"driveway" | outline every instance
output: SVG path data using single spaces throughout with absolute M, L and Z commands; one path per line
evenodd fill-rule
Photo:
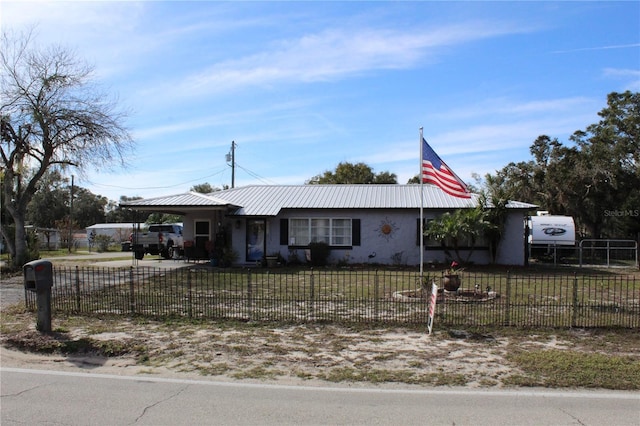
M 163 259 L 158 256 L 146 256 L 141 260 L 136 260 L 133 256 L 132 252 L 105 252 L 101 253 L 93 252 L 82 252 L 65 256 L 60 256 L 48 258 L 44 257 L 41 259 L 51 261 L 55 265 L 63 265 L 67 266 L 72 265 L 97 267 L 112 268 L 121 268 L 126 267 L 143 268 L 147 267 L 165 269 L 175 269 L 192 265 L 183 260 Z M 4 309 L 25 300 L 24 291 L 24 281 L 21 273 L 14 276 L 3 277 L 0 283 L 0 309 Z M 0 263 L 0 268 L 4 268 L 4 263 Z

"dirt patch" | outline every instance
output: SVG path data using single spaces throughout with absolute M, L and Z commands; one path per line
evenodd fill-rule
M 112 331 L 98 331 L 91 325 L 67 332 L 41 333 L 33 330 L 3 335 L 2 364 L 6 366 L 67 370 L 80 367 L 111 374 L 176 374 L 192 376 L 210 376 L 225 380 L 241 379 L 274 381 L 287 383 L 317 381 L 342 382 L 397 382 L 417 384 L 462 384 L 466 386 L 499 385 L 499 378 L 511 371 L 504 364 L 501 354 L 508 342 L 485 343 L 461 341 L 413 331 L 380 329 L 366 329 L 358 330 L 332 325 L 315 326 L 295 325 L 277 327 L 251 326 L 244 324 L 190 324 L 182 325 L 147 322 L 143 323 L 106 320 L 98 328 L 109 327 Z M 446 383 L 450 374 L 454 377 L 452 383 Z M 76 347 L 76 352 L 68 353 L 70 347 Z
M 501 387 L 510 385 L 517 376 L 520 383 L 525 373 L 509 360 L 509 354 L 515 351 L 566 350 L 588 353 L 599 350 L 610 355 L 634 356 L 640 366 L 640 338 L 628 338 L 634 334 L 626 333 L 618 337 L 590 331 L 574 332 L 516 332 L 510 329 L 479 333 L 464 331 L 436 331 L 431 337 L 422 329 L 351 327 L 336 325 L 279 325 L 217 322 L 153 321 L 144 319 L 108 317 L 72 317 L 56 320 L 53 333 L 40 333 L 35 330 L 35 315 L 14 309 L 2 315 L 2 366 L 66 370 L 72 371 L 80 369 L 109 374 L 141 374 L 233 380 L 265 381 L 288 384 L 311 384 L 334 383 L 432 386 Z

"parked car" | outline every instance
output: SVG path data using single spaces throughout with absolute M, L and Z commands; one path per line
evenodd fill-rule
M 134 251 L 136 259 L 142 259 L 144 254 L 159 255 L 167 259 L 172 257 L 174 250 L 183 248 L 183 229 L 181 224 L 153 224 L 149 226 L 147 231 L 135 232 L 130 236 L 131 242 L 131 249 Z

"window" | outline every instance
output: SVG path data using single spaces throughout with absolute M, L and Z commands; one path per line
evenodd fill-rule
M 332 246 L 352 246 L 352 220 L 344 218 L 293 218 L 289 220 L 289 238 L 288 245 L 305 246 L 312 242 L 324 242 Z
M 310 242 L 310 238 L 309 219 L 291 219 L 289 222 L 290 230 L 289 228 L 290 244 L 291 245 L 307 246 Z
M 351 237 L 352 233 L 351 231 L 352 227 L 351 220 L 347 219 L 334 219 L 332 222 L 331 234 L 332 238 L 332 244 L 342 246 L 347 245 L 351 245 L 352 241 Z

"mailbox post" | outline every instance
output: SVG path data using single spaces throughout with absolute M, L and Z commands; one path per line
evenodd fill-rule
M 36 260 L 26 263 L 23 267 L 24 281 L 25 291 L 36 292 L 37 314 L 37 320 L 36 327 L 38 331 L 48 332 L 52 331 L 51 322 L 51 289 L 53 285 L 53 279 L 52 262 L 44 260 Z

